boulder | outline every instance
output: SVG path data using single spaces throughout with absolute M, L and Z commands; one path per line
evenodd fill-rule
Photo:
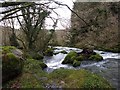
M 103 57 L 98 54 L 94 54 L 96 55 L 91 55 L 88 59 L 90 60 L 99 61 L 103 60 Z
M 81 61 L 85 60 L 85 56 L 83 55 L 79 55 L 76 59 L 79 61 Z
M 99 61 L 103 60 L 103 57 L 93 51 L 94 50 L 88 49 L 83 49 L 83 51 L 79 53 L 79 54 L 73 51 L 69 52 L 63 61 L 62 64 L 70 64 L 74 67 L 80 66 L 81 62 L 81 61 L 90 60 L 95 61 Z
M 74 67 L 80 66 L 81 62 L 76 60 L 74 60 L 73 64 L 73 68 Z
M 22 51 L 21 51 L 18 49 L 14 47 L 10 46 L 6 46 L 2 47 L 2 55 L 0 55 L 1 57 L 0 58 L 2 58 L 2 82 L 5 82 L 15 77 L 21 73 L 22 71 L 23 65 L 23 61 L 24 59 Z
M 74 60 L 76 60 L 77 54 L 76 52 L 72 51 L 69 53 L 67 54 L 69 55 L 67 55 L 62 63 L 63 64 L 73 64 Z
M 77 58 L 78 61 L 89 60 L 99 61 L 103 60 L 103 57 L 99 55 L 99 54 L 95 52 L 91 49 L 85 48 L 87 49 L 83 49 L 83 50 L 79 55 Z
M 44 55 L 49 56 L 53 56 L 53 50 L 54 52 L 53 48 L 47 48 L 44 53 Z

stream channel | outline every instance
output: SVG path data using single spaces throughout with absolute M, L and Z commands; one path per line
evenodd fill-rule
M 69 53 L 70 51 L 81 52 L 82 50 L 83 49 L 74 48 L 66 47 L 62 47 L 56 46 L 58 47 L 53 47 L 55 48 L 54 53 L 58 53 L 58 54 L 51 56 L 50 57 L 46 56 L 44 58 L 44 62 L 48 67 L 44 70 L 49 73 L 50 73 L 56 69 L 62 68 L 71 69 L 76 69 L 74 70 L 81 69 L 85 69 L 97 74 L 108 80 L 108 83 L 109 81 L 111 85 L 112 83 L 112 86 L 118 89 L 120 89 L 119 85 L 117 84 L 120 84 L 120 78 L 119 80 L 120 73 L 118 68 L 120 64 L 119 62 L 120 60 L 120 55 L 117 53 L 108 52 L 95 50 L 93 51 L 99 54 L 103 57 L 103 60 L 98 62 L 92 61 L 82 61 L 80 66 L 76 67 L 74 67 L 70 65 L 66 64 L 62 64 L 62 62 L 67 54 L 59 53 L 58 52 L 65 50 L 65 51 Z

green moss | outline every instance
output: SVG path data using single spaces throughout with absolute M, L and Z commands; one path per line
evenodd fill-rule
M 62 63 L 63 64 L 68 64 L 69 60 L 65 59 L 64 59 Z
M 24 62 L 24 66 L 22 74 L 15 79 L 10 81 L 10 82 L 7 83 L 3 85 L 4 87 L 3 88 L 9 87 L 7 88 L 14 87 L 18 88 L 16 87 L 21 88 L 38 88 L 42 89 L 43 87 L 43 83 L 42 85 L 43 81 L 39 79 L 43 78 L 41 77 L 46 77 L 47 75 L 48 74 L 41 69 L 44 67 L 45 67 L 42 62 L 37 60 L 32 59 L 28 59 Z
M 57 86 L 62 86 L 64 88 L 87 88 L 91 87 L 89 88 L 95 88 L 93 87 L 98 88 L 112 88 L 111 86 L 106 80 L 99 76 L 95 74 L 91 73 L 88 71 L 81 69 L 82 70 L 77 70 L 63 69 L 60 69 L 56 70 L 49 74 L 48 83 L 51 84 L 52 84 L 52 82 L 56 83 Z M 89 83 L 89 87 L 88 85 Z
M 42 90 L 43 87 L 41 82 L 37 80 L 37 79 L 33 74 L 29 73 L 22 73 L 22 74 L 13 80 L 10 81 L 2 86 L 3 90 L 5 88 L 40 88 Z
M 7 53 L 7 58 L 8 56 L 9 60 L 16 60 L 17 59 L 15 55 L 12 53 Z
M 53 48 L 47 48 L 45 52 L 43 53 L 47 56 L 53 56 Z
M 84 83 L 85 84 L 81 87 L 86 88 L 107 88 L 105 89 L 109 88 L 113 88 L 112 87 L 106 80 L 99 76 L 89 72 L 86 72 L 88 73 L 84 76 L 86 77 Z
M 20 84 L 20 88 L 41 88 L 42 89 L 43 88 L 42 84 L 33 74 L 27 73 L 23 73 L 21 77 L 18 78 L 18 82 L 13 82 L 15 83 L 19 83 Z
M 8 53 L 12 51 L 10 50 L 17 49 L 13 46 L 4 46 L 0 47 L 1 49 L 2 47 L 2 51 L 4 52 L 1 53 Z
M 40 65 L 42 69 L 47 68 L 47 65 L 45 63 L 41 62 L 39 62 Z
M 27 59 L 27 61 L 25 61 L 24 70 L 27 71 L 33 71 L 38 72 L 35 70 L 43 69 L 47 67 L 48 66 L 44 63 L 40 61 L 33 59 Z
M 22 74 L 15 79 L 10 81 L 7 83 L 3 85 L 3 88 L 9 87 L 8 88 L 12 87 L 25 88 L 43 88 L 42 82 L 43 81 L 39 79 L 43 77 L 44 77 L 48 74 L 41 69 L 46 66 L 44 65 L 46 64 L 44 64 L 40 61 L 32 59 L 28 59 L 24 62 L 24 66 Z
M 86 59 L 85 58 L 83 55 L 79 55 L 77 58 L 78 61 L 82 61 Z
M 81 62 L 76 60 L 74 60 L 73 64 L 73 68 L 74 67 L 80 66 Z
M 111 86 L 106 80 L 99 76 L 95 74 L 91 73 L 88 71 L 82 69 L 78 70 L 64 69 L 63 68 L 59 69 L 56 70 L 51 73 L 47 73 L 42 70 L 39 61 L 40 63 L 40 61 L 32 59 L 29 59 L 25 61 L 24 69 L 23 70 L 23 74 L 15 79 L 11 81 L 5 85 L 4 86 L 3 88 L 9 87 L 28 88 L 44 88 L 44 86 L 48 85 L 52 86 L 54 82 L 56 86 L 61 86 L 63 88 L 112 88 Z
M 23 61 L 21 60 L 12 53 L 6 53 L 8 54 L 4 54 L 2 57 L 2 70 L 3 74 L 2 72 L 3 78 L 2 77 L 3 81 L 4 82 L 5 82 L 11 79 L 12 78 L 16 77 L 18 75 L 22 72 L 23 65 Z
M 67 55 L 62 63 L 63 64 L 73 64 L 73 63 L 77 56 L 77 53 L 73 51 L 69 52 L 71 53 L 67 53 L 69 54 Z
M 103 57 L 98 54 L 94 54 L 96 55 L 92 55 L 89 57 L 89 61 L 90 60 L 100 61 L 103 60 Z
M 103 57 L 96 53 L 90 50 L 88 50 L 84 51 L 86 50 L 82 51 L 79 55 L 75 52 L 73 51 L 67 54 L 67 55 L 63 61 L 62 64 L 69 64 L 73 65 L 73 67 L 81 66 L 80 65 L 81 61 L 88 60 L 92 60 L 99 61 L 103 60 Z

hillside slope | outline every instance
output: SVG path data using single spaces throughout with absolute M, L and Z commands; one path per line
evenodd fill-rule
M 90 27 L 88 26 L 73 13 L 72 12 L 71 21 L 71 33 L 76 33 L 77 31 L 77 34 L 73 34 L 74 36 L 72 38 L 76 47 L 82 48 L 85 47 L 91 47 L 97 49 L 105 49 L 109 51 L 113 51 L 117 52 L 119 47 L 120 50 L 120 45 L 118 35 L 118 3 L 116 2 L 112 3 L 108 2 L 75 2 L 73 9 L 77 14 L 87 22 L 90 26 Z

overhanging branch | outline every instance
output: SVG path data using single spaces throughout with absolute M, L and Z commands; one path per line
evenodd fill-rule
M 63 6 L 65 6 L 72 12 L 81 20 L 87 25 L 89 26 L 89 24 L 82 18 L 74 11 L 67 5 L 65 4 L 63 4 L 53 0 L 49 0 L 52 1 L 57 4 Z

